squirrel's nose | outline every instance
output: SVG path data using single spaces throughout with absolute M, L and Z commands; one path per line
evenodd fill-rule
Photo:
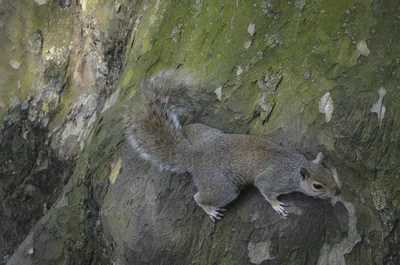
M 341 194 L 341 190 L 340 189 L 336 189 L 335 196 L 337 196 Z

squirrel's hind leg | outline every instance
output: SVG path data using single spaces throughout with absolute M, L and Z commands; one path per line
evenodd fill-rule
M 220 213 L 226 211 L 226 209 L 211 205 L 207 204 L 206 203 L 206 202 L 199 191 L 194 196 L 194 198 L 196 202 L 209 216 L 214 223 L 217 218 L 217 220 L 221 220 L 224 215 L 224 214 Z M 229 203 L 228 201 L 226 204 Z

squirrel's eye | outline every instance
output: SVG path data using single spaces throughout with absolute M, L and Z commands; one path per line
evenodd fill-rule
M 319 184 L 313 184 L 314 189 L 318 190 L 322 190 L 323 188 L 323 186 Z

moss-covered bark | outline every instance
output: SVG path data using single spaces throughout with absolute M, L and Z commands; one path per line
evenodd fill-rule
M 400 181 L 398 177 L 398 157 L 400 121 L 398 107 L 399 93 L 400 33 L 399 5 L 396 0 L 378 1 L 367 0 L 341 1 L 298 0 L 288 1 L 271 0 L 265 1 L 86 1 L 66 7 L 57 6 L 56 2 L 43 5 L 15 6 L 8 15 L 15 18 L 14 11 L 20 10 L 20 14 L 39 12 L 32 15 L 32 38 L 38 43 L 43 36 L 42 68 L 36 67 L 33 77 L 29 73 L 34 61 L 17 47 L 14 53 L 0 55 L 2 61 L 16 60 L 26 67 L 15 69 L 15 62 L 4 71 L 0 104 L 6 124 L 10 119 L 19 124 L 24 117 L 9 115 L 29 95 L 36 95 L 29 90 L 14 91 L 20 79 L 23 87 L 30 87 L 37 75 L 43 75 L 41 82 L 57 87 L 57 80 L 64 80 L 55 108 L 51 97 L 35 96 L 41 111 L 35 120 L 44 131 L 49 131 L 51 146 L 61 159 L 79 157 L 75 171 L 55 205 L 37 224 L 25 241 L 9 260 L 7 264 L 111 264 L 268 264 L 399 264 L 399 241 Z M 211 103 L 197 120 L 228 132 L 247 133 L 269 138 L 294 148 L 311 158 L 320 150 L 329 155 L 328 163 L 336 168 L 343 186 L 343 195 L 332 202 L 316 200 L 297 194 L 284 197 L 290 205 L 291 216 L 285 220 L 276 215 L 258 192 L 250 189 L 229 207 L 225 219 L 214 225 L 191 198 L 196 190 L 188 176 L 161 174 L 139 159 L 124 141 L 123 108 L 142 80 L 162 70 L 179 67 L 189 70 L 195 80 L 209 84 L 210 91 L 221 88 L 221 99 Z M 66 60 L 55 60 L 54 67 L 47 68 L 43 52 L 61 45 L 60 38 L 74 44 Z M 54 16 L 64 16 L 68 30 L 54 26 Z M 16 39 L 27 45 L 27 33 Z M 8 30 L 20 24 L 7 23 Z M 11 130 L 7 124 L 1 137 Z M 113 106 L 101 114 L 104 105 Z M 12 52 L 12 45 L 7 39 L 6 44 Z M 91 108 L 84 108 L 86 102 L 91 102 Z M 91 141 L 82 149 L 88 136 Z M 1 161 L 10 160 L 5 153 Z M 36 53 L 42 45 L 35 44 Z M 119 80 L 115 93 L 113 84 Z M 47 103 L 51 114 L 47 115 Z

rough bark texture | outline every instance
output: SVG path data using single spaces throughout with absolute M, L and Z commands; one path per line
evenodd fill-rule
M 0 127 L 0 264 L 278 264 L 400 264 L 400 181 L 399 177 L 400 119 L 399 115 L 400 45 L 399 1 L 348 0 L 186 1 L 22 0 L 0 0 L 0 40 L 3 51 L 0 56 Z M 209 83 L 220 99 L 210 104 L 196 120 L 227 132 L 246 133 L 268 138 L 294 148 L 311 159 L 319 150 L 329 155 L 328 164 L 336 168 L 343 186 L 343 195 L 332 201 L 315 200 L 300 194 L 284 196 L 291 214 L 286 220 L 278 216 L 255 189 L 248 189 L 230 206 L 224 220 L 213 224 L 193 200 L 195 188 L 189 176 L 160 173 L 138 158 L 125 141 L 122 114 L 124 106 L 142 80 L 162 70 L 179 67 L 189 70 L 196 81 Z

